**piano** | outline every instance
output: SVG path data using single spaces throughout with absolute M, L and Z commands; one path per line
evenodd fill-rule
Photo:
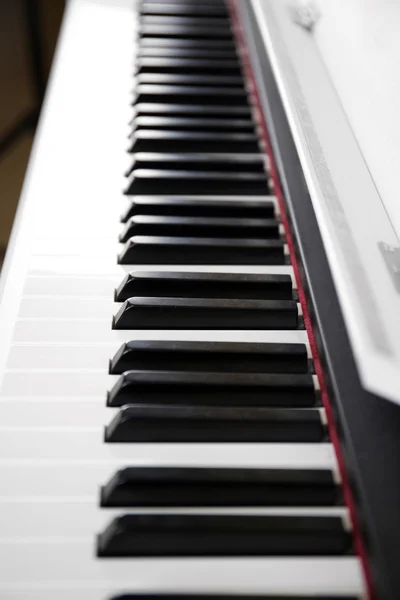
M 399 600 L 400 596 L 400 490 L 399 263 L 396 150 L 396 101 L 390 102 L 390 68 L 384 57 L 399 44 L 393 36 L 400 14 L 394 3 L 269 0 L 69 0 L 51 77 L 1 279 L 0 334 L 0 599 L 7 600 Z

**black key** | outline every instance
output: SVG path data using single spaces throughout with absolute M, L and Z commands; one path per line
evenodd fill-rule
M 151 23 L 155 22 L 160 23 L 172 23 L 176 25 L 194 25 L 198 22 L 206 24 L 209 22 L 213 23 L 214 21 L 223 23 L 221 24 L 231 23 L 230 17 L 228 11 L 226 11 L 222 14 L 211 15 L 209 14 L 203 15 L 203 14 L 188 12 L 185 14 L 181 14 L 167 13 L 159 15 L 155 14 L 147 14 L 141 10 L 140 5 L 138 11 L 141 22 Z M 187 6 L 188 11 L 197 9 L 194 4 Z M 186 6 L 182 3 L 180 6 L 181 9 Z M 164 8 L 171 8 L 165 6 L 164 4 Z M 175 5 L 172 1 L 171 5 Z
M 231 373 L 308 373 L 308 362 L 306 346 L 302 344 L 263 343 L 210 342 L 134 340 L 123 344 L 110 362 L 110 374 L 120 374 L 129 370 L 158 370 L 189 371 Z
M 133 137 L 133 143 L 129 152 L 225 152 L 223 153 L 236 152 L 245 153 L 247 152 L 256 153 L 260 151 L 258 136 L 254 133 L 206 132 L 170 131 L 143 129 L 137 129 Z M 160 172 L 159 176 L 162 177 L 164 173 Z
M 148 84 L 155 85 L 182 85 L 231 87 L 236 88 L 244 86 L 244 80 L 242 76 L 228 75 L 197 74 L 195 75 L 189 72 L 191 74 L 161 73 L 139 73 L 135 78 L 139 85 L 144 85 Z
M 165 23 L 178 26 L 180 25 L 185 26 L 189 25 L 192 26 L 199 24 L 205 25 L 208 23 L 212 24 L 219 23 L 223 26 L 230 25 L 231 21 L 228 11 L 223 14 L 210 15 L 210 14 L 205 15 L 193 13 L 179 14 L 173 14 L 169 13 L 160 15 L 154 14 L 146 14 L 141 11 L 141 7 L 139 7 L 138 13 L 140 22 L 148 24 L 165 24 Z M 193 5 L 187 7 L 189 11 L 193 6 Z M 181 4 L 181 8 L 185 7 Z
M 185 48 L 184 53 L 184 58 L 181 57 L 183 53 L 181 48 L 172 46 L 170 47 L 162 47 L 156 46 L 154 47 L 148 47 L 138 48 L 137 56 L 141 58 L 148 57 L 156 57 L 162 60 L 168 57 L 177 58 L 180 60 L 184 60 L 187 58 L 193 58 L 206 59 L 210 61 L 215 60 L 234 60 L 238 61 L 236 51 L 232 50 L 201 48 Z
M 189 131 L 216 132 L 220 130 L 231 132 L 235 132 L 254 133 L 255 125 L 252 120 L 236 119 L 231 120 L 214 118 L 194 118 L 147 116 L 139 116 L 135 118 L 134 129 L 168 130 Z
M 156 442 L 179 443 L 286 443 L 294 442 L 311 443 L 322 442 L 326 436 L 319 409 L 266 408 L 244 408 L 240 407 L 152 405 L 144 406 L 135 404 L 123 406 L 105 430 L 105 441 L 120 443 L 152 443 Z
M 135 236 L 128 241 L 123 248 L 118 258 L 119 264 L 183 264 L 192 265 L 196 264 L 205 265 L 215 264 L 228 265 L 280 265 L 285 264 L 285 243 L 281 240 L 255 240 L 208 238 L 151 237 L 147 236 Z
M 274 219 L 250 219 L 203 217 L 184 217 L 168 216 L 136 215 L 129 220 L 119 238 L 120 242 L 126 242 L 135 235 L 160 236 L 205 237 L 209 236 L 223 238 L 259 238 L 278 239 L 280 235 L 279 222 Z
M 192 404 L 200 406 L 219 406 L 264 407 L 273 406 L 298 408 L 315 406 L 317 401 L 313 380 L 310 374 L 231 373 L 160 371 L 127 371 L 119 379 L 108 395 L 108 406 L 116 407 L 131 403 L 152 404 L 183 405 Z
M 232 88 L 213 86 L 167 85 L 145 84 L 138 84 L 135 88 L 135 95 L 133 100 L 133 104 L 144 103 L 148 103 L 197 104 L 231 106 L 248 106 L 248 97 L 247 92 L 243 87 Z
M 188 4 L 171 1 L 167 3 L 157 2 L 143 3 L 140 8 L 140 13 L 143 15 L 151 14 L 160 15 L 172 15 L 179 14 L 177 15 L 185 14 L 211 16 L 218 16 L 225 17 L 229 15 L 226 7 L 223 3 L 217 3 L 214 5 L 209 3 L 205 4 L 196 2 L 197 4 L 192 3 Z
M 107 507 L 193 507 L 288 506 L 335 506 L 341 502 L 339 487 L 335 484 L 332 472 L 328 470 L 305 469 L 199 468 L 132 467 L 119 470 L 101 490 L 101 505 Z
M 142 0 L 139 6 L 141 7 L 148 6 L 156 4 L 178 5 L 189 8 L 198 4 L 198 0 Z M 218 6 L 227 10 L 226 4 L 225 0 L 202 0 L 202 6 Z
M 187 216 L 196 216 L 250 218 L 273 218 L 275 214 L 274 204 L 270 199 L 247 196 L 226 198 L 193 196 L 195 197 L 163 196 L 136 196 L 132 199 L 128 208 L 122 218 L 122 222 L 127 222 L 130 217 L 140 214 L 156 215 Z
M 313 593 L 312 597 L 309 595 L 298 594 L 260 595 L 256 594 L 237 595 L 236 593 L 228 595 L 198 594 L 148 594 L 133 593 L 126 594 L 112 598 L 111 600 L 360 600 L 355 596 L 345 596 L 321 595 Z
M 233 42 L 233 35 L 230 26 L 216 25 L 198 25 L 194 26 L 186 25 L 180 25 L 176 26 L 170 25 L 153 25 L 139 24 L 138 34 L 141 40 L 145 38 L 175 38 L 179 40 L 183 40 L 187 39 L 194 43 L 200 40 L 208 42 L 210 40 Z
M 197 515 L 135 514 L 115 518 L 98 539 L 98 555 L 103 557 L 146 556 L 308 556 L 342 555 L 347 554 L 352 550 L 352 538 L 350 533 L 346 530 L 340 517 L 294 516 Z
M 212 39 L 188 38 L 172 38 L 148 35 L 140 40 L 140 49 L 151 48 L 181 48 L 183 55 L 187 49 L 207 49 L 211 51 L 216 50 L 230 51 L 232 54 L 236 54 L 236 45 L 233 40 L 225 39 Z
M 226 30 L 232 33 L 231 24 L 230 20 L 227 16 L 223 17 L 217 16 L 185 15 L 153 15 L 139 14 L 139 21 L 141 26 L 157 26 L 180 28 L 186 29 L 187 27 L 204 28 L 202 27 L 217 28 L 220 30 Z
M 204 171 L 209 172 L 214 171 L 221 172 L 249 172 L 264 173 L 264 157 L 260 154 L 244 153 L 246 154 L 224 153 L 168 153 L 146 152 L 138 152 L 133 155 L 134 161 L 130 169 L 126 174 L 128 176 L 136 169 L 169 169 L 177 171 Z
M 243 172 L 237 173 L 230 171 L 224 172 L 212 171 L 208 172 L 194 171 L 180 171 L 165 169 L 137 169 L 131 174 L 126 192 L 127 195 L 159 194 L 174 195 L 193 195 L 198 194 L 209 195 L 238 195 L 242 194 L 263 196 L 269 193 L 268 182 L 265 173 Z M 179 144 L 175 142 L 170 145 L 179 151 Z M 164 141 L 162 145 L 168 145 L 168 140 Z M 142 143 L 137 148 L 143 148 Z M 200 144 L 198 148 L 201 151 Z
M 252 118 L 252 111 L 249 105 L 235 106 L 208 105 L 202 104 L 166 104 L 151 101 L 148 103 L 144 102 L 135 104 L 135 115 L 160 115 L 164 117 L 170 116 L 189 117 L 207 117 L 211 116 L 220 119 L 232 120 L 234 118 Z
M 181 58 L 174 56 L 161 57 L 141 56 L 136 64 L 138 73 L 172 73 L 185 74 L 189 73 L 193 74 L 216 75 L 241 75 L 241 68 L 238 59 L 224 59 L 194 58 Z
M 159 296 L 195 298 L 221 298 L 287 300 L 293 300 L 292 278 L 288 275 L 225 273 L 212 273 L 178 272 L 165 271 L 155 272 L 136 271 L 127 274 L 123 281 L 116 291 L 116 301 L 121 302 L 133 296 Z
M 124 302 L 122 306 L 114 318 L 113 329 L 243 329 L 247 330 L 286 329 L 297 329 L 299 325 L 297 302 L 293 300 L 266 300 L 190 298 L 132 297 Z
M 188 8 L 192 6 L 196 6 L 199 0 L 142 0 L 139 5 L 140 7 L 149 6 L 155 4 L 179 5 L 183 6 Z M 202 3 L 203 6 L 217 6 L 226 8 L 226 4 L 225 0 L 203 0 Z

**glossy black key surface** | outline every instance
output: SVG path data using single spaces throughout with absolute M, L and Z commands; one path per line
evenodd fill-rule
M 230 171 L 224 172 L 212 171 L 208 172 L 162 169 L 136 169 L 129 178 L 126 195 L 158 194 L 175 195 L 183 194 L 188 195 L 196 194 L 225 195 L 243 194 L 264 196 L 269 193 L 267 178 L 264 173 L 244 172 L 237 173 Z
M 220 130 L 224 131 L 235 132 L 254 133 L 255 125 L 252 120 L 236 119 L 227 120 L 215 118 L 195 118 L 148 116 L 139 116 L 135 118 L 134 126 L 135 130 L 140 129 L 169 130 L 215 132 Z
M 150 27 L 157 26 L 181 28 L 184 32 L 186 28 L 200 28 L 201 30 L 209 25 L 211 27 L 221 31 L 225 30 L 232 33 L 232 24 L 228 14 L 208 14 L 208 15 L 184 13 L 180 14 L 145 14 L 139 11 L 138 18 L 138 24 Z
M 201 298 L 138 297 L 137 297 L 133 297 L 125 301 L 114 318 L 113 329 L 252 329 L 259 330 L 270 329 L 297 329 L 299 325 L 297 301 L 291 300 L 219 299 Z
M 135 92 L 133 101 L 133 105 L 141 103 L 156 103 L 197 104 L 231 106 L 248 106 L 248 98 L 246 90 L 241 87 L 234 88 L 205 86 L 138 84 L 135 88 Z
M 198 4 L 198 0 L 141 0 L 139 3 L 139 7 L 157 4 L 177 5 L 190 7 Z M 205 6 L 218 6 L 227 8 L 225 0 L 203 0 L 202 5 Z
M 118 258 L 119 264 L 185 264 L 192 265 L 196 264 L 205 265 L 209 264 L 244 265 L 281 265 L 285 263 L 284 250 L 284 242 L 280 240 L 255 240 L 208 238 L 151 237 L 147 236 L 135 236 L 128 241 L 123 248 Z
M 173 15 L 169 14 L 165 15 L 153 15 L 139 14 L 139 24 L 148 26 L 153 25 L 159 26 L 160 25 L 167 27 L 173 26 L 174 27 L 178 27 L 182 26 L 184 28 L 188 26 L 193 27 L 215 27 L 231 30 L 231 24 L 230 19 L 226 16 L 222 17 L 220 16 L 184 15 Z
M 208 24 L 216 26 L 219 25 L 222 27 L 231 27 L 231 19 L 229 18 L 229 14 L 219 15 L 183 14 L 165 14 L 161 15 L 149 14 L 143 14 L 139 9 L 138 14 L 138 19 L 140 23 L 148 25 L 169 25 L 186 27 L 187 26 L 204 26 Z
M 241 69 L 239 61 L 234 58 L 225 59 L 193 58 L 186 57 L 182 58 L 175 56 L 162 57 L 157 55 L 156 57 L 146 56 L 141 55 L 138 59 L 136 65 L 138 73 L 165 73 L 192 74 L 215 75 L 241 75 Z
M 347 554 L 352 550 L 351 534 L 345 529 L 340 517 L 302 516 L 270 516 L 196 515 L 135 514 L 115 518 L 98 538 L 98 555 L 103 557 L 132 556 L 310 556 L 340 555 Z
M 145 15 L 150 14 L 163 15 L 188 14 L 192 15 L 217 16 L 225 17 L 229 15 L 226 7 L 223 3 L 205 4 L 197 2 L 197 4 L 191 3 L 180 3 L 172 0 L 171 2 L 147 2 L 140 5 L 140 14 Z
M 314 407 L 317 401 L 312 375 L 308 374 L 229 373 L 174 371 L 153 371 L 127 371 L 118 380 L 108 395 L 107 406 L 122 406 L 129 403 L 186 405 L 189 403 L 201 406 L 223 406 L 262 407 L 266 406 L 289 407 Z
M 159 370 L 242 373 L 308 373 L 307 350 L 305 344 L 214 342 L 170 341 L 134 340 L 123 344 L 110 362 L 110 374 L 120 374 L 129 370 Z
M 242 76 L 233 75 L 191 74 L 189 70 L 190 74 L 162 73 L 140 73 L 135 76 L 135 81 L 141 85 L 151 84 L 160 85 L 182 85 L 230 87 L 236 88 L 244 86 L 244 80 Z
M 112 598 L 111 600 L 360 600 L 355 596 L 340 596 L 312 594 L 313 596 L 301 594 L 283 594 L 264 595 L 254 594 L 238 595 L 234 593 L 229 595 L 199 594 L 143 594 L 134 593 L 130 594 L 126 594 Z
M 188 117 L 193 117 L 197 118 L 210 116 L 220 119 L 232 120 L 234 118 L 252 118 L 252 110 L 249 105 L 235 106 L 223 106 L 216 104 L 212 105 L 202 104 L 179 104 L 179 98 L 175 103 L 145 102 L 138 102 L 134 108 L 135 115 L 156 115 L 165 117 L 169 116 Z
M 275 208 L 272 199 L 247 196 L 235 196 L 219 198 L 218 196 L 195 196 L 191 197 L 179 196 L 141 196 L 135 195 L 131 201 L 122 218 L 122 222 L 127 222 L 130 217 L 141 214 L 154 215 L 222 217 L 249 218 L 273 218 L 275 215 Z
M 154 405 L 141 405 L 133 404 L 122 407 L 105 430 L 105 442 L 122 443 L 151 443 L 155 442 L 180 443 L 262 443 L 266 442 L 277 443 L 303 442 L 312 443 L 322 442 L 325 438 L 325 429 L 318 409 L 241 407 Z
M 249 172 L 264 173 L 264 159 L 262 155 L 249 153 L 242 154 L 228 153 L 170 153 L 148 152 L 138 152 L 133 154 L 134 161 L 126 174 L 128 177 L 135 169 L 170 169 L 176 171 L 194 171 L 238 172 L 242 173 Z
M 197 0 L 140 0 L 136 6 L 139 10 L 144 7 L 158 5 L 176 6 L 180 6 L 190 8 L 197 5 Z M 226 0 L 204 0 L 201 6 L 218 6 L 218 7 L 227 9 Z
M 101 490 L 101 505 L 109 507 L 171 507 L 208 506 L 212 507 L 267 506 L 335 506 L 341 502 L 339 487 L 335 484 L 332 472 L 328 470 L 312 469 L 261 469 L 229 468 L 206 468 L 130 467 L 118 471 Z
M 266 299 L 293 300 L 293 287 L 290 275 L 285 275 L 234 273 L 209 273 L 158 271 L 137 271 L 128 273 L 116 291 L 116 301 L 120 302 L 134 296 L 155 296 L 207 298 Z
M 153 129 L 137 129 L 133 136 L 133 142 L 129 152 L 222 152 L 226 153 L 233 152 L 238 152 L 242 153 L 249 152 L 255 153 L 259 152 L 259 146 L 258 137 L 253 133 L 234 133 L 223 131 L 214 132 L 190 131 L 169 131 Z M 150 175 L 157 177 L 163 177 L 163 172 Z
M 233 40 L 223 39 L 194 39 L 186 37 L 187 38 L 172 38 L 147 35 L 140 40 L 140 45 L 141 49 L 150 48 L 178 48 L 182 50 L 182 55 L 184 55 L 186 49 L 206 49 L 210 51 L 217 50 L 228 51 L 236 55 L 236 45 Z
M 139 7 L 157 4 L 178 5 L 190 7 L 198 5 L 198 0 L 143 0 L 139 3 Z M 226 0 L 203 0 L 202 3 L 203 6 L 217 6 L 226 8 Z
M 221 25 L 178 25 L 176 26 L 172 25 L 140 24 L 138 30 L 139 39 L 156 37 L 159 38 L 176 38 L 180 40 L 188 39 L 192 42 L 196 42 L 200 40 L 208 42 L 210 40 L 227 41 L 232 43 L 233 35 L 230 27 Z
M 209 236 L 223 238 L 260 238 L 278 239 L 280 235 L 279 224 L 276 219 L 247 219 L 212 217 L 186 217 L 166 216 L 138 215 L 131 218 L 126 225 L 119 238 L 120 242 L 126 242 L 135 235 L 164 236 L 174 236 L 205 237 Z
M 164 47 L 154 46 L 156 47 L 141 47 L 137 49 L 137 57 L 141 58 L 144 57 L 156 57 L 162 60 L 168 57 L 176 58 L 184 60 L 187 58 L 195 58 L 211 60 L 237 60 L 237 54 L 235 49 L 230 50 L 203 48 L 185 48 L 184 53 L 181 48 L 172 46 Z

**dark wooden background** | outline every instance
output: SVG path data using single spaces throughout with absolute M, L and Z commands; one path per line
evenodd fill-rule
M 64 0 L 0 0 L 0 264 L 6 248 L 32 144 L 36 124 L 52 61 L 64 9 Z

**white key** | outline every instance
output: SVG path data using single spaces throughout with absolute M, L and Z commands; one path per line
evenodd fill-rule
M 182 452 L 182 446 L 169 444 L 138 445 L 134 448 L 125 445 L 120 457 L 111 455 L 105 458 L 97 457 L 88 460 L 84 455 L 67 459 L 51 455 L 47 458 L 27 456 L 23 458 L 0 460 L 1 499 L 19 501 L 27 497 L 50 501 L 55 498 L 75 498 L 92 497 L 98 493 L 99 486 L 108 480 L 117 470 L 130 466 L 157 466 L 235 468 L 233 467 L 254 468 L 327 469 L 336 473 L 337 469 L 332 445 L 325 444 L 317 448 L 313 445 L 276 444 L 272 445 L 252 444 L 244 444 L 239 448 L 232 445 L 193 445 L 185 446 L 185 452 Z
M 108 375 L 105 367 L 102 371 L 90 370 L 85 372 L 79 371 L 64 372 L 60 371 L 56 372 L 47 370 L 6 372 L 3 378 L 2 385 L 0 389 L 2 395 L 7 396 L 43 396 L 52 397 L 63 396 L 98 397 L 100 402 L 105 398 L 107 390 L 111 388 L 117 380 L 117 376 Z
M 119 340 L 115 338 L 113 343 L 83 344 L 72 343 L 68 344 L 56 343 L 51 344 L 27 342 L 21 342 L 11 346 L 6 367 L 10 371 L 18 369 L 20 371 L 25 370 L 29 371 L 34 369 L 45 370 L 75 370 L 95 369 L 105 374 L 108 369 L 108 362 L 119 348 L 123 341 L 132 341 L 138 339 L 167 340 L 169 339 L 194 341 L 204 339 L 211 341 L 222 341 L 233 338 L 232 332 L 204 332 L 195 331 L 185 332 L 158 331 L 146 332 L 129 331 L 119 332 L 111 332 L 113 338 L 115 333 L 119 333 Z M 261 332 L 257 340 L 270 343 L 274 342 L 278 343 L 287 341 L 293 343 L 304 342 L 304 336 L 287 335 L 286 331 L 272 332 Z M 253 340 L 255 336 L 253 332 L 243 332 L 236 332 L 236 340 L 242 343 Z M 306 342 L 306 347 L 309 352 L 309 346 Z M 139 338 L 138 333 L 143 333 Z
M 16 581 L 12 588 L 17 589 L 25 585 L 28 590 L 42 585 L 70 589 L 92 586 L 100 590 L 124 590 L 148 592 L 212 592 L 217 593 L 228 592 L 240 594 L 277 593 L 310 594 L 320 592 L 326 593 L 361 594 L 363 589 L 360 565 L 357 559 L 352 557 L 326 558 L 298 558 L 200 559 L 170 559 L 166 560 L 140 559 L 99 560 L 93 557 L 95 540 L 91 539 L 74 542 L 61 538 L 53 542 L 36 538 L 11 540 L 7 543 L 0 543 L 0 568 L 9 565 L 4 581 Z M 21 573 L 25 574 L 23 584 L 19 583 Z
M 0 499 L 0 541 L 15 538 L 29 538 L 33 537 L 44 538 L 89 538 L 104 530 L 114 518 L 127 514 L 143 513 L 186 514 L 209 514 L 246 515 L 269 516 L 332 516 L 347 519 L 347 510 L 341 507 L 309 508 L 238 508 L 205 509 L 201 507 L 164 509 L 165 508 L 139 509 L 128 508 L 112 509 L 99 507 L 99 494 L 84 498 L 76 498 L 73 502 L 62 498 L 55 502 L 51 499 L 44 501 L 33 501 L 29 496 L 23 501 L 15 502 L 13 498 L 5 502 Z
M 0 429 L 11 428 L 52 428 L 101 427 L 113 418 L 118 409 L 107 407 L 105 401 L 106 396 L 104 392 L 100 397 L 59 397 L 50 395 L 46 397 L 29 396 L 15 397 L 2 397 L 0 401 Z
M 89 588 L 85 587 L 84 589 L 75 587 L 73 590 L 69 590 L 64 587 L 62 589 L 54 588 L 50 591 L 47 589 L 28 589 L 20 591 L 7 589 L 7 600 L 54 600 L 55 596 L 59 600 L 109 600 L 123 594 L 127 594 L 131 589 L 118 588 L 118 594 L 115 594 L 115 589 L 108 588 L 108 594 L 104 587 L 101 593 L 98 589 Z M 336 590 L 336 594 L 339 598 L 343 595 L 342 590 Z M 221 591 L 227 591 L 233 594 L 238 593 L 234 590 L 229 589 Z M 268 589 L 266 593 L 271 591 Z M 356 597 L 361 599 L 361 596 Z
M 308 337 L 305 330 L 288 331 L 220 331 L 216 330 L 212 331 L 186 330 L 179 331 L 173 330 L 165 330 L 161 332 L 156 330 L 133 330 L 123 331 L 111 329 L 111 316 L 106 319 L 84 319 L 80 320 L 68 319 L 19 319 L 15 324 L 13 341 L 19 343 L 61 343 L 84 344 L 113 342 L 117 345 L 133 339 L 166 340 L 228 341 L 249 342 L 265 342 L 280 341 L 284 343 L 308 343 Z
M 100 369 L 104 374 L 108 369 L 108 362 L 113 356 L 116 350 L 117 344 L 113 343 L 89 346 L 83 345 L 13 345 L 10 349 L 7 365 L 7 369 L 96 369 Z
M 86 297 L 63 297 L 63 298 L 44 296 L 34 297 L 26 297 L 22 298 L 18 318 L 42 319 L 40 318 L 59 319 L 88 319 L 92 318 L 107 319 L 111 320 L 112 316 L 117 312 L 121 305 L 113 302 L 112 297 L 112 287 L 110 287 L 108 298 Z
M 16 369 L 12 371 L 6 371 L 0 388 L 2 395 L 13 397 L 49 397 L 56 398 L 60 396 L 103 398 L 108 390 L 114 386 L 120 375 L 108 375 L 105 370 L 89 369 L 56 371 L 44 369 L 29 370 L 25 369 Z M 315 387 L 318 385 L 316 376 L 314 376 Z
M 82 460 L 91 461 L 124 460 L 129 461 L 134 459 L 158 461 L 162 460 L 164 465 L 178 460 L 183 453 L 186 460 L 201 461 L 203 455 L 209 452 L 215 455 L 215 463 L 220 456 L 239 466 L 250 456 L 256 461 L 256 452 L 263 452 L 263 457 L 257 459 L 263 462 L 268 459 L 272 460 L 276 453 L 283 452 L 283 458 L 275 456 L 275 460 L 286 461 L 288 465 L 298 461 L 326 462 L 326 455 L 331 456 L 333 451 L 330 444 L 172 444 L 133 444 L 103 443 L 103 429 L 99 427 L 52 428 L 48 430 L 44 424 L 42 428 L 9 428 L 0 430 L 0 465 L 12 462 L 28 461 L 33 458 L 37 461 Z M 75 410 L 79 413 L 79 407 L 75 406 Z
M 46 255 L 70 256 L 103 257 L 117 256 L 117 254 L 120 250 L 121 246 L 117 240 L 117 236 L 111 232 L 106 235 L 99 236 L 94 240 L 91 236 L 75 237 L 63 237 L 59 235 L 38 237 L 33 240 L 32 249 L 33 254 Z M 112 219 L 115 223 L 116 214 Z
M 105 275 L 97 277 L 89 274 L 72 276 L 71 275 L 59 276 L 55 275 L 41 276 L 31 276 L 27 277 L 24 288 L 24 296 L 69 296 L 92 297 L 103 297 L 108 299 L 112 299 L 114 290 L 121 282 L 126 272 L 120 272 L 109 276 Z
M 114 256 L 103 257 L 99 258 L 68 256 L 59 256 L 52 254 L 50 255 L 36 255 L 30 256 L 27 283 L 28 285 L 30 277 L 41 276 L 49 277 L 66 276 L 110 276 L 117 275 L 134 270 L 142 270 L 168 271 L 172 269 L 170 265 L 122 265 L 117 264 Z M 215 272 L 254 273 L 289 274 L 293 277 L 293 268 L 289 265 L 250 266 L 220 265 L 174 265 L 173 270 L 178 271 Z
M 68 273 L 60 272 L 60 267 L 58 263 L 58 271 L 53 274 L 43 274 L 37 269 L 32 269 L 26 280 L 23 292 L 25 296 L 60 296 L 101 297 L 112 298 L 114 289 L 121 283 L 126 273 L 130 271 L 151 270 L 157 271 L 166 270 L 166 264 L 163 269 L 157 265 L 134 267 L 127 265 L 121 265 L 113 264 L 108 266 L 101 263 L 102 272 L 97 277 L 95 266 L 92 262 L 87 265 L 68 265 Z M 276 274 L 288 274 L 293 277 L 292 267 L 286 266 L 276 267 L 272 266 L 260 269 L 256 271 L 249 268 L 234 272 Z M 222 266 L 217 269 L 211 266 L 202 268 L 197 266 L 190 270 L 186 264 L 185 269 L 181 266 L 173 267 L 173 271 L 214 272 L 233 272 L 232 268 L 228 266 L 223 271 Z M 168 270 L 172 269 L 168 265 Z

